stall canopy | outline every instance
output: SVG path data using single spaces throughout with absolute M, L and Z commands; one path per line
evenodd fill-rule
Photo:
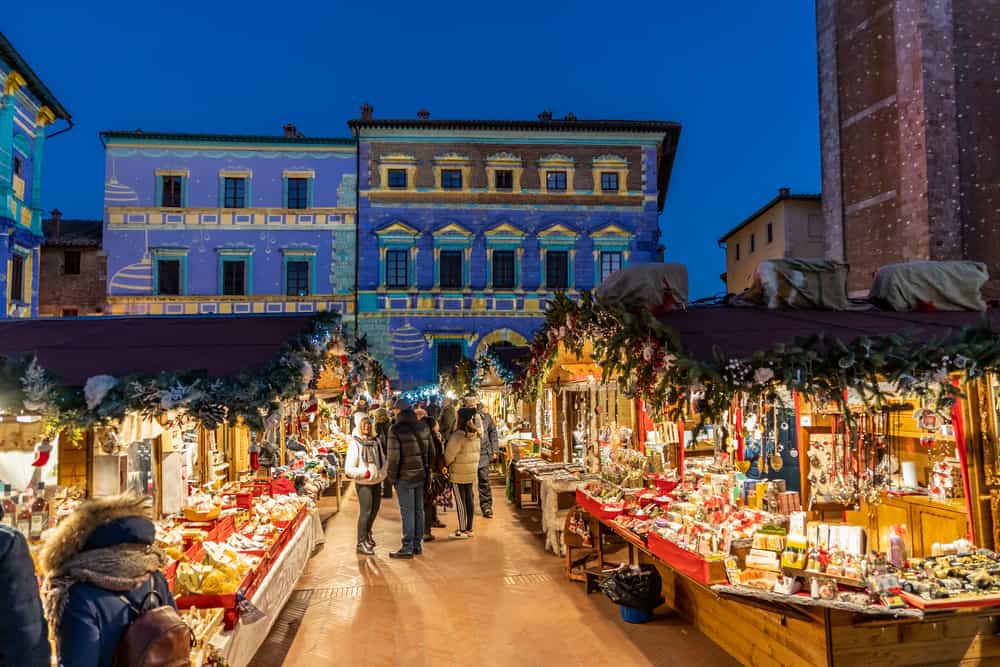
M 203 370 L 213 376 L 235 376 L 241 371 L 261 370 L 270 364 L 288 341 L 309 327 L 313 315 L 249 316 L 145 317 L 108 317 L 85 319 L 8 320 L 0 323 L 0 356 L 10 357 L 35 354 L 40 365 L 70 386 L 82 386 L 88 378 L 102 374 L 121 376 L 138 373 L 180 372 L 190 370 Z
M 988 321 L 994 329 L 1000 328 L 1000 311 L 970 312 L 903 313 L 882 311 L 836 311 L 772 310 L 732 307 L 696 307 L 681 311 L 672 311 L 659 316 L 659 321 L 675 331 L 690 355 L 702 361 L 711 361 L 716 345 L 730 358 L 748 357 L 760 350 L 767 350 L 779 343 L 792 344 L 798 339 L 820 334 L 846 341 L 868 336 L 884 336 L 906 332 L 918 340 L 929 340 L 955 334 L 964 327 L 974 327 Z

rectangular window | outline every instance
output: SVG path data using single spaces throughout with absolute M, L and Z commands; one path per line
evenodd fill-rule
M 78 317 L 78 309 L 72 308 L 67 308 L 62 310 L 62 317 L 66 318 L 67 317 Z
M 512 190 L 513 186 L 513 170 L 495 170 L 495 190 Z
M 495 288 L 508 289 L 515 287 L 515 252 L 511 250 L 496 250 L 492 252 L 492 285 Z
M 224 208 L 246 208 L 246 179 L 241 177 L 225 177 L 224 182 L 224 200 L 223 204 Z
M 308 296 L 310 291 L 309 285 L 310 279 L 310 262 L 302 260 L 286 262 L 286 296 Z
M 441 185 L 442 189 L 462 189 L 462 171 L 457 169 L 443 169 L 441 172 Z
M 9 289 L 11 301 L 19 302 L 23 302 L 24 290 L 24 280 L 25 258 L 17 254 L 13 254 L 11 258 L 11 266 L 10 285 Z
M 546 186 L 548 191 L 565 191 L 567 188 L 567 175 L 565 171 L 548 171 L 546 174 Z
M 751 255 L 755 250 L 755 234 L 751 234 L 750 237 L 750 248 L 749 248 Z
M 309 205 L 308 201 L 309 197 L 308 191 L 309 187 L 309 178 L 287 178 L 287 209 L 306 209 Z
M 740 244 L 736 242 L 735 247 L 735 258 L 736 260 L 740 260 L 741 253 L 740 252 Z
M 769 244 L 773 242 L 773 227 L 772 223 L 767 223 L 767 229 L 766 227 L 767 237 L 767 243 Z
M 388 169 L 388 188 L 394 188 L 405 189 L 407 186 L 407 173 L 405 169 Z
M 23 169 L 23 162 L 20 156 L 15 155 L 13 158 L 13 174 L 21 178 Z
M 600 259 L 601 263 L 600 272 L 600 277 L 602 282 L 614 273 L 618 271 L 622 268 L 622 253 L 615 251 L 613 252 L 601 252 Z
M 386 254 L 386 285 L 391 288 L 404 288 L 409 286 L 409 273 L 408 268 L 409 250 L 395 249 L 393 250 L 388 250 Z
M 81 271 L 81 255 L 80 251 L 64 250 L 63 265 L 63 275 L 79 275 Z
M 464 346 L 462 342 L 446 341 L 441 341 L 436 343 L 436 361 L 438 375 L 451 371 L 464 356 Z
M 568 273 L 569 261 L 569 253 L 566 251 L 547 251 L 545 256 L 546 286 L 549 289 L 563 290 L 569 288 L 569 277 Z
M 223 260 L 223 295 L 230 296 L 241 296 L 246 294 L 246 260 Z
M 161 207 L 182 207 L 182 177 L 177 175 L 160 176 L 161 182 Z
M 463 253 L 459 250 L 440 251 L 439 263 L 440 279 L 440 286 L 443 288 L 461 288 L 463 285 Z
M 181 261 L 178 259 L 159 259 L 157 262 L 157 283 L 156 288 L 159 295 L 181 295 Z
M 619 188 L 619 176 L 617 172 L 601 172 L 601 190 L 605 192 L 617 192 Z

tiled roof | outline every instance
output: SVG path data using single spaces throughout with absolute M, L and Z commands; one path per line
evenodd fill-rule
M 102 247 L 103 224 L 101 220 L 62 219 L 58 221 L 51 219 L 45 219 L 42 224 L 43 232 L 45 239 L 45 245 L 49 246 L 72 247 Z
M 780 202 L 787 201 L 821 201 L 821 194 L 798 194 L 787 192 L 782 189 L 779 194 L 733 228 L 717 241 L 720 245 L 726 242 L 726 240 L 766 212 L 772 207 Z
M 42 103 L 50 108 L 57 118 L 61 118 L 67 121 L 72 121 L 69 113 L 56 98 L 4 35 L 0 31 L 0 58 L 7 62 L 10 66 L 23 76 L 29 89 Z
M 150 132 L 142 130 L 107 130 L 100 132 L 101 139 L 105 142 L 109 139 L 123 138 L 156 141 L 181 141 L 231 143 L 263 143 L 308 145 L 312 144 L 333 145 L 354 145 L 355 139 L 347 137 L 305 137 L 299 136 L 291 137 L 280 135 L 252 135 L 196 133 L 162 132 Z

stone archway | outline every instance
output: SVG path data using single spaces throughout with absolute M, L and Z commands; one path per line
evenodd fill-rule
M 509 328 L 502 328 L 494 331 L 482 337 L 476 348 L 475 358 L 477 358 L 486 352 L 489 346 L 496 343 L 506 342 L 516 346 L 527 346 L 529 343 L 525 336 Z

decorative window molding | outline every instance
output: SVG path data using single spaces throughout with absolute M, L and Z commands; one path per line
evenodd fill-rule
M 254 247 L 218 247 L 216 249 L 218 256 L 218 290 L 220 295 L 224 293 L 224 265 L 226 262 L 241 261 L 245 262 L 244 285 L 243 295 L 233 295 L 235 296 L 251 296 L 253 293 L 253 261 Z
M 164 207 L 163 195 L 164 177 L 175 177 L 180 179 L 180 208 L 186 207 L 188 202 L 188 192 L 189 169 L 155 169 L 155 197 L 154 202 L 157 207 Z
M 159 261 L 179 261 L 178 291 L 177 296 L 187 295 L 188 259 L 189 249 L 184 247 L 160 247 L 150 249 L 150 253 L 152 257 L 152 288 L 154 294 L 160 294 L 159 287 Z
M 393 153 L 380 156 L 378 161 L 379 163 L 379 181 L 381 190 L 387 191 L 389 190 L 411 192 L 415 191 L 416 175 L 418 163 L 415 157 L 406 154 L 398 153 Z M 405 171 L 406 175 L 406 187 L 389 187 L 389 169 L 400 169 Z
M 287 296 L 298 296 L 288 294 L 288 268 L 289 262 L 304 262 L 308 263 L 308 275 L 309 292 L 307 296 L 317 294 L 317 274 L 315 264 L 316 252 L 316 248 L 288 247 L 281 249 L 282 256 L 282 277 L 281 294 Z
M 628 195 L 627 181 L 629 170 L 629 161 L 624 157 L 612 154 L 603 154 L 593 159 L 591 163 L 593 182 L 593 193 L 607 195 L 611 194 Z M 602 173 L 612 173 L 617 175 L 617 189 L 613 191 L 603 189 L 602 179 Z
M 378 239 L 379 251 L 379 281 L 381 289 L 414 289 L 416 284 L 416 267 L 418 251 L 417 242 L 421 232 L 400 221 L 395 221 L 374 232 Z M 388 287 L 387 262 L 387 254 L 389 250 L 407 250 L 409 254 L 407 269 L 408 275 L 407 285 Z
M 468 192 L 470 189 L 471 175 L 471 160 L 466 156 L 455 153 L 449 153 L 433 157 L 434 181 L 435 190 L 446 192 Z M 442 188 L 442 172 L 445 170 L 458 170 L 461 174 L 462 181 L 461 188 Z
M 601 254 L 607 252 L 616 252 L 621 253 L 621 268 L 627 266 L 629 261 L 631 242 L 635 235 L 617 224 L 611 223 L 591 232 L 590 235 L 593 245 L 594 277 L 595 285 L 600 282 L 601 274 Z
M 485 161 L 486 165 L 487 183 L 488 191 L 492 193 L 499 192 L 507 192 L 518 194 L 522 192 L 523 160 L 518 156 L 508 152 L 499 152 L 488 156 Z M 511 171 L 511 187 L 507 189 L 496 189 L 497 171 Z
M 514 255 L 514 289 L 519 291 L 522 287 L 522 280 L 523 240 L 526 235 L 524 231 L 509 223 L 503 222 L 484 232 L 487 260 L 486 272 L 487 282 L 487 290 L 492 291 L 494 287 L 493 282 L 493 252 L 498 251 L 512 251 Z
M 315 171 L 311 169 L 289 170 L 287 169 L 282 172 L 284 178 L 298 178 L 315 179 Z
M 554 194 L 574 194 L 575 190 L 574 182 L 575 166 L 575 160 L 571 157 L 563 154 L 555 153 L 547 155 L 541 157 L 537 162 L 540 190 L 543 192 Z M 566 189 L 548 190 L 547 185 L 549 172 L 565 172 L 566 176 Z
M 450 223 L 432 232 L 434 248 L 434 289 L 441 289 L 441 250 L 462 251 L 462 270 L 461 289 L 466 289 L 470 286 L 471 274 L 471 256 L 474 233 L 457 223 Z
M 250 179 L 253 175 L 252 170 L 248 169 L 224 169 L 219 171 L 219 176 L 223 178 L 227 177 L 232 178 L 245 178 Z
M 547 256 L 549 251 L 560 251 L 568 253 L 568 284 L 567 289 L 571 290 L 575 289 L 575 271 L 576 243 L 580 235 L 573 229 L 565 225 L 557 223 L 548 227 L 537 233 L 539 248 L 539 264 L 540 270 L 539 291 L 545 291 L 549 289 L 546 278 Z
M 311 171 L 284 171 L 282 180 L 283 184 L 282 204 L 284 208 L 291 210 L 305 210 L 313 208 L 315 187 L 314 186 L 314 173 Z M 304 202 L 298 200 L 293 202 L 289 185 L 293 179 L 297 182 L 304 181 L 306 190 Z M 292 206 L 293 203 L 298 204 L 304 204 L 304 206 L 300 205 Z

